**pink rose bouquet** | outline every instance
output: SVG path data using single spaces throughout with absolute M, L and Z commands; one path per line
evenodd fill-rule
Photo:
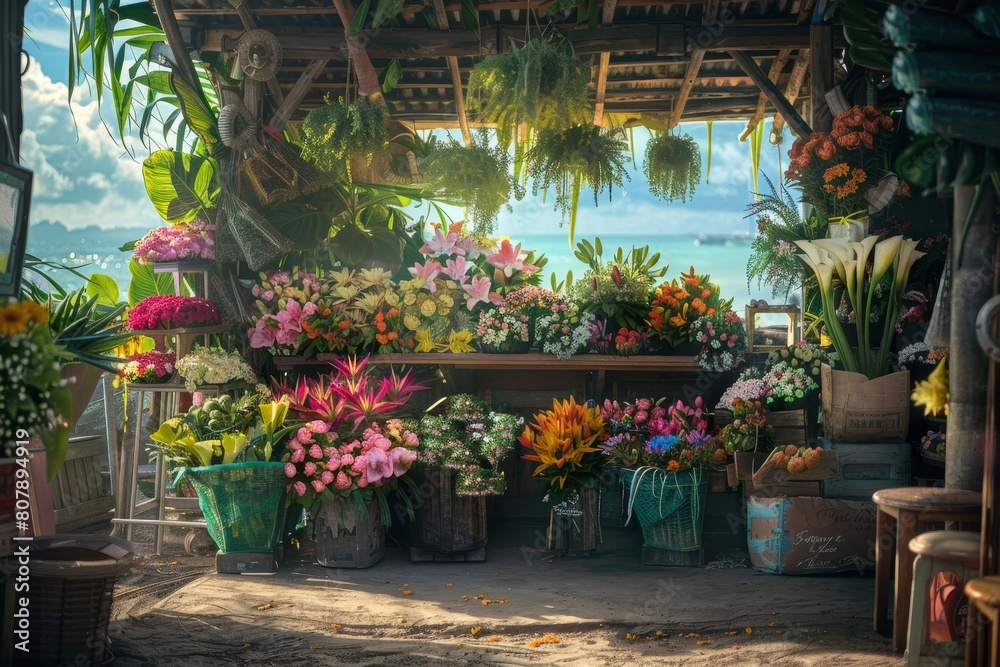
M 126 382 L 153 383 L 167 382 L 173 375 L 175 368 L 175 354 L 156 351 L 149 351 L 131 356 L 125 364 L 118 371 L 119 378 Z
M 317 503 L 347 503 L 356 494 L 369 497 L 373 493 L 384 495 L 385 491 L 393 488 L 417 459 L 418 436 L 398 419 L 389 419 L 383 425 L 372 421 L 359 437 L 341 439 L 330 423 L 318 420 L 308 422 L 298 429 L 288 444 L 284 472 L 289 481 L 289 493 L 293 499 L 308 508 Z
M 166 262 L 189 259 L 215 260 L 215 244 L 214 240 L 215 226 L 202 221 L 197 220 L 187 225 L 173 225 L 154 229 L 141 238 L 135 245 L 133 256 L 139 263 L 156 262 Z
M 195 297 L 168 295 L 158 295 L 145 298 L 129 311 L 127 322 L 129 328 L 136 331 L 219 325 L 222 321 L 221 314 L 216 304 L 211 300 Z

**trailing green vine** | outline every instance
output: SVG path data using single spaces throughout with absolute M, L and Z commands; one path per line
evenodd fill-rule
M 498 145 L 491 144 L 489 132 L 482 130 L 473 135 L 473 146 L 466 147 L 453 141 L 438 147 L 419 163 L 426 183 L 443 199 L 466 206 L 468 218 L 477 233 L 488 235 L 494 233 L 497 216 L 501 208 L 508 203 L 512 193 L 519 199 L 524 195 L 523 188 L 513 182 L 511 174 L 511 158 L 509 152 Z
M 304 156 L 312 159 L 320 170 L 332 173 L 344 171 L 350 177 L 350 161 L 352 157 L 362 158 L 369 165 L 375 155 L 387 149 L 389 141 L 386 120 L 387 112 L 383 106 L 370 104 L 363 99 L 348 105 L 341 96 L 334 104 L 327 99 L 327 105 L 309 112 L 302 124 L 302 142 Z
M 649 186 L 650 192 L 659 198 L 668 201 L 680 200 L 685 203 L 694 193 L 695 189 L 701 178 L 701 154 L 700 147 L 690 135 L 662 132 L 655 135 L 647 144 L 645 153 L 644 170 Z
M 532 40 L 520 48 L 515 47 L 508 53 L 491 57 L 475 65 L 470 75 L 468 90 L 468 108 L 483 122 L 496 126 L 499 141 L 504 148 L 516 139 L 518 126 L 525 123 L 530 130 L 561 130 L 574 125 L 586 123 L 593 118 L 593 106 L 587 95 L 591 72 L 590 66 L 575 57 L 568 42 L 552 42 L 541 40 Z
M 596 207 L 599 195 L 606 190 L 610 202 L 613 188 L 623 186 L 628 177 L 625 166 L 629 160 L 628 143 L 590 124 L 577 126 L 564 130 L 545 130 L 537 132 L 534 144 L 528 152 L 526 158 L 528 176 L 533 180 L 533 194 L 555 188 L 555 206 L 569 220 L 569 242 L 572 247 L 580 193 L 585 185 L 593 189 Z

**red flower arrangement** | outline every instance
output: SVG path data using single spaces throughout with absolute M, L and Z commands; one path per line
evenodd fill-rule
M 118 377 L 127 382 L 152 383 L 165 382 L 173 376 L 175 368 L 175 354 L 156 351 L 150 351 L 133 355 L 118 371 Z
M 219 309 L 214 302 L 204 298 L 170 295 L 158 295 L 145 298 L 130 310 L 127 322 L 129 329 L 137 330 L 171 329 L 198 326 L 209 326 L 221 324 L 222 319 Z

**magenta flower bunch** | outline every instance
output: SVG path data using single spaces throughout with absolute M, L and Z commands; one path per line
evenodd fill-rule
M 200 220 L 185 225 L 173 225 L 153 229 L 137 242 L 133 251 L 133 258 L 140 263 L 167 262 L 188 259 L 215 260 L 215 226 Z
M 137 331 L 219 325 L 222 321 L 221 314 L 216 304 L 210 300 L 197 297 L 166 295 L 156 295 L 145 298 L 129 311 L 127 324 L 130 329 Z
M 289 491 L 295 501 L 310 509 L 316 502 L 325 503 L 346 502 L 355 492 L 368 490 L 383 493 L 385 487 L 392 488 L 400 477 L 408 471 L 417 458 L 418 436 L 397 419 L 389 419 L 382 425 L 373 421 L 357 438 L 341 439 L 330 423 L 319 420 L 308 422 L 297 431 L 289 442 L 284 472 L 289 481 Z
M 167 381 L 173 376 L 175 369 L 175 357 L 173 353 L 162 352 L 154 350 L 133 355 L 118 369 L 118 377 L 125 382 L 154 383 Z

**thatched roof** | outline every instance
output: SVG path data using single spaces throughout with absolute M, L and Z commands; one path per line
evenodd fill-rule
M 368 28 L 360 36 L 377 72 L 398 57 L 403 75 L 396 88 L 385 96 L 392 118 L 424 127 L 456 127 L 458 122 L 452 64 L 465 85 L 474 63 L 525 40 L 527 20 L 531 32 L 558 30 L 573 42 L 577 55 L 593 63 L 593 95 L 604 102 L 604 113 L 638 115 L 670 125 L 680 120 L 750 118 L 775 111 L 746 72 L 733 60 L 732 51 L 747 53 L 799 110 L 808 96 L 808 50 L 815 0 L 760 0 L 752 2 L 623 0 L 566 5 L 566 9 L 548 14 L 554 0 L 465 0 L 478 10 L 479 29 L 463 27 L 461 2 L 454 0 L 427 0 L 426 4 L 405 4 L 397 17 L 398 27 Z M 283 97 L 290 94 L 310 64 L 317 73 L 291 116 L 295 120 L 322 103 L 325 95 L 336 97 L 357 86 L 350 72 L 343 24 L 331 0 L 173 0 L 173 10 L 187 45 L 206 52 L 231 49 L 248 26 L 266 29 L 279 38 L 284 58 L 275 79 Z M 600 15 L 597 27 L 578 25 L 588 6 Z M 447 16 L 447 30 L 435 19 Z

